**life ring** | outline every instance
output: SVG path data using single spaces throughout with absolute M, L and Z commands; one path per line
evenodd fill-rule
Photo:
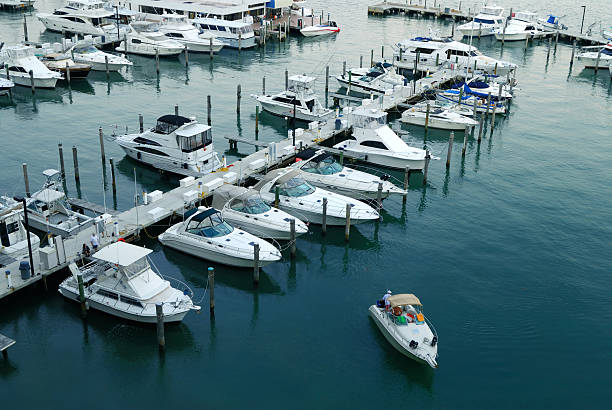
M 124 238 L 120 238 L 116 241 L 119 242 L 126 242 Z

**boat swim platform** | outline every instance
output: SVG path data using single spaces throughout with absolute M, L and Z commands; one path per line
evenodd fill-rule
M 465 20 L 471 18 L 475 11 L 468 9 L 468 13 L 464 10 L 458 9 L 451 7 L 445 7 L 433 0 L 430 1 L 431 7 L 427 7 L 427 2 L 425 5 L 413 4 L 412 3 L 418 0 L 407 0 L 404 2 L 390 2 L 386 1 L 368 6 L 368 15 L 374 15 L 383 16 L 402 13 L 407 14 L 417 14 L 436 17 L 449 18 L 456 20 Z

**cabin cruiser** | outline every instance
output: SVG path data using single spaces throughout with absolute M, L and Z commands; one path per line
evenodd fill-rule
M 567 26 L 566 26 L 560 22 L 561 17 L 556 16 L 551 14 L 549 14 L 546 19 L 538 18 L 537 21 L 540 26 L 545 29 L 552 30 L 567 30 Z
M 184 45 L 168 37 L 161 32 L 157 23 L 142 21 L 134 21 L 129 25 L 130 29 L 125 35 L 125 38 L 115 50 L 121 52 L 153 56 L 175 56 L 180 54 L 186 49 Z
M 43 56 L 41 60 L 46 67 L 51 70 L 60 73 L 66 78 L 68 69 L 70 70 L 70 79 L 83 79 L 87 77 L 91 69 L 91 65 L 80 63 L 75 63 L 68 55 L 59 53 L 51 53 Z
M 41 61 L 36 58 L 33 47 L 27 46 L 13 46 L 5 47 L 0 53 L 0 61 L 4 61 L 4 65 L 8 66 L 8 70 L 10 79 L 15 85 L 31 87 L 33 78 L 34 88 L 55 88 L 57 81 L 63 78 L 61 74 L 49 70 Z M 28 72 L 32 71 L 32 78 Z
M 117 136 L 116 141 L 130 157 L 159 169 L 185 175 L 203 175 L 217 170 L 221 165 L 213 146 L 212 135 L 212 130 L 210 126 L 198 123 L 194 117 L 188 118 L 176 115 L 165 115 L 158 118 L 156 126 L 141 133 Z
M 200 311 L 200 307 L 192 302 L 193 293 L 189 287 L 178 280 L 174 280 L 182 289 L 173 288 L 170 282 L 153 270 L 147 258 L 152 250 L 130 244 L 123 241 L 119 241 L 106 246 L 91 256 L 93 261 L 79 268 L 74 262 L 69 265 L 71 275 L 60 284 L 58 290 L 66 299 L 80 301 L 78 276 L 82 276 L 85 301 L 89 307 L 121 318 L 143 323 L 157 323 L 156 305 L 161 303 L 164 322 L 180 322 L 190 310 Z
M 429 37 L 416 37 L 414 38 L 397 43 L 394 58 L 396 66 L 405 69 L 414 69 L 414 65 L 418 54 L 418 60 L 417 69 L 421 71 L 435 71 L 443 65 L 447 66 L 450 64 L 453 69 L 459 70 L 467 68 L 473 70 L 475 65 L 478 70 L 499 75 L 505 75 L 516 68 L 516 64 L 496 59 L 483 55 L 476 47 L 452 40 L 451 38 L 440 39 L 436 39 Z
M 599 68 L 605 68 L 609 66 L 612 62 L 612 42 L 610 42 L 604 46 L 595 46 L 583 47 L 577 55 L 576 59 L 584 64 L 585 68 L 595 68 L 596 66 Z M 599 64 L 597 63 L 598 57 L 599 55 Z
M 131 66 L 134 64 L 124 57 L 104 52 L 98 49 L 90 42 L 82 41 L 73 46 L 67 53 L 71 55 L 73 60 L 78 63 L 86 64 L 90 65 L 92 70 L 97 71 L 106 71 L 107 66 L 106 61 L 108 61 L 108 70 L 116 72 L 125 67 Z
M 336 34 L 340 32 L 340 29 L 335 21 L 330 21 L 325 24 L 321 24 L 313 25 L 301 28 L 300 31 L 301 34 L 307 37 L 328 35 L 332 34 Z
M 437 369 L 438 345 L 438 337 L 432 323 L 424 316 L 421 302 L 414 294 L 399 294 L 388 296 L 386 300 L 379 300 L 376 305 L 369 306 L 369 314 L 381 332 L 392 346 L 407 357 Z
M 412 170 L 422 170 L 425 164 L 426 151 L 421 149 L 408 146 L 387 124 L 387 112 L 374 108 L 360 108 L 350 113 L 350 122 L 353 127 L 353 138 L 334 145 L 334 148 L 342 150 L 359 159 L 376 165 L 403 170 L 407 167 Z
M 271 171 L 267 174 L 254 187 L 267 202 L 274 202 L 278 195 L 278 207 L 290 214 L 307 222 L 318 224 L 322 224 L 323 218 L 323 199 L 327 198 L 327 210 L 326 221 L 327 225 L 346 225 L 346 206 L 350 204 L 350 215 L 351 223 L 356 224 L 376 220 L 380 217 L 378 212 L 368 205 L 358 200 L 313 186 L 303 178 L 303 172 L 298 169 L 285 168 Z
M 307 225 L 299 219 L 295 218 L 282 210 L 272 207 L 264 201 L 257 190 L 226 184 L 214 190 L 212 207 L 221 211 L 223 218 L 234 226 L 259 237 L 283 240 L 291 240 L 291 232 L 290 223 L 291 219 L 295 219 L 295 231 L 296 237 L 306 233 L 308 229 Z
M 315 78 L 303 75 L 295 75 L 288 78 L 288 90 L 279 93 L 274 95 L 250 95 L 254 98 L 261 104 L 263 109 L 275 115 L 291 118 L 294 116 L 294 107 L 295 109 L 295 118 L 309 122 L 316 121 L 320 121 L 329 118 L 333 115 L 333 110 L 324 108 L 320 102 L 313 89 Z
M 84 229 L 93 225 L 94 219 L 91 217 L 71 210 L 67 202 L 65 193 L 61 190 L 60 183 L 61 178 L 60 172 L 54 169 L 48 169 L 42 172 L 46 178 L 46 182 L 40 190 L 34 193 L 26 201 L 30 226 L 38 231 L 64 237 L 65 238 L 74 235 Z
M 407 81 L 404 77 L 394 72 L 393 64 L 377 62 L 372 68 L 354 68 L 349 70 L 348 73 L 339 75 L 336 78 L 340 85 L 357 93 L 369 95 L 373 94 L 377 95 L 384 94 L 389 90 L 391 90 L 397 85 L 406 85 Z
M 439 97 L 449 102 L 458 104 L 467 109 L 473 109 L 475 103 L 477 113 L 483 113 L 492 114 L 494 106 L 496 114 L 506 114 L 506 106 L 503 102 L 497 101 L 492 98 L 490 104 L 487 104 L 487 98 L 474 95 L 466 95 L 459 90 L 449 89 L 438 93 Z
M 166 13 L 161 16 L 161 22 L 160 31 L 168 37 L 182 44 L 191 52 L 204 52 L 209 53 L 211 50 L 211 45 L 213 53 L 217 53 L 223 48 L 224 43 L 216 39 L 214 35 L 209 32 L 201 34 L 199 30 L 187 21 L 187 17 L 179 14 L 170 14 Z
M 268 242 L 233 226 L 224 220 L 220 212 L 214 208 L 200 207 L 184 213 L 185 221 L 175 224 L 158 237 L 159 241 L 164 245 L 200 258 L 235 267 L 254 267 L 254 245 L 259 244 L 259 266 L 261 267 L 280 260 L 282 256 L 279 250 Z
M 239 48 L 243 49 L 255 47 L 255 35 L 253 29 L 252 24 L 247 22 L 239 21 L 224 20 L 215 18 L 197 18 L 192 21 L 193 23 L 204 32 L 209 32 L 213 35 L 226 46 L 230 48 Z
M 430 105 L 428 114 L 426 104 L 417 104 L 402 113 L 400 121 L 407 124 L 421 126 L 426 126 L 427 121 L 427 127 L 436 129 L 453 130 L 465 130 L 478 125 L 478 122 L 452 109 L 436 105 Z
M 492 6 L 484 6 L 481 12 L 475 16 L 475 17 L 472 21 L 457 27 L 457 30 L 461 32 L 466 37 L 472 36 L 475 37 L 493 35 L 495 29 L 503 28 L 506 19 L 502 16 L 504 9 L 494 5 Z
M 83 35 L 105 35 L 117 33 L 116 26 L 107 19 L 115 15 L 114 11 L 105 8 L 105 2 L 100 0 L 69 0 L 67 5 L 54 11 L 52 14 L 48 13 L 38 13 L 37 17 L 46 28 L 52 31 L 73 33 Z
M 8 94 L 10 90 L 14 87 L 15 84 L 10 80 L 3 78 L 0 77 L 0 95 L 4 95 Z
M 291 167 L 304 171 L 300 174 L 306 181 L 315 186 L 357 199 L 374 200 L 378 198 L 378 189 L 380 184 L 382 184 L 381 199 L 385 199 L 391 195 L 401 195 L 406 194 L 404 190 L 397 187 L 392 183 L 388 181 L 389 176 L 387 175 L 381 177 L 344 166 L 338 163 L 331 154 L 321 150 L 316 150 L 311 147 L 297 154 L 296 161 Z
M 512 41 L 524 41 L 528 38 L 534 39 L 535 38 L 539 38 L 545 36 L 547 33 L 541 29 L 540 25 L 537 22 L 537 14 L 530 12 L 517 12 L 514 17 L 510 19 L 505 29 L 502 27 L 494 30 L 494 34 L 497 40 Z
M 29 263 L 28 236 L 24 222 L 24 214 L 22 204 L 8 197 L 0 197 L 0 267 L 7 266 L 16 261 L 27 260 Z M 33 258 L 38 256 L 38 251 L 40 240 L 36 234 L 29 232 Z M 35 265 L 38 262 L 34 261 Z

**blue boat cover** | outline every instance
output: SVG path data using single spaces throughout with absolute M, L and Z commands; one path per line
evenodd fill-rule
M 220 212 L 213 208 L 211 208 L 195 215 L 191 220 L 200 222 L 207 218 L 208 217 L 216 213 Z
M 556 16 L 550 15 L 549 15 L 549 17 L 547 21 L 547 23 L 553 24 L 557 24 L 555 22 L 556 20 Z

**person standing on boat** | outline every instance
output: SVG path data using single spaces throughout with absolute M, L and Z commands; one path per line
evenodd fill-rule
M 99 241 L 97 236 L 94 231 L 94 233 L 92 233 L 90 240 L 92 246 L 93 252 L 96 252 L 98 247 L 99 247 Z
M 388 310 L 390 306 L 390 301 L 389 303 L 388 298 L 392 295 L 392 291 L 391 290 L 387 290 L 386 294 L 382 297 L 385 307 L 385 309 Z

